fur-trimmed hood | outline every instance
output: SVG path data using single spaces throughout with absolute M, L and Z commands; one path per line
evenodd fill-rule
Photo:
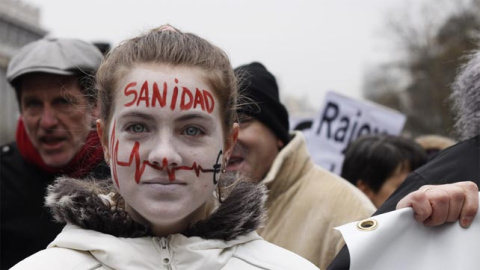
M 134 221 L 124 209 L 122 199 L 119 195 L 114 195 L 115 190 L 110 181 L 82 180 L 67 178 L 60 178 L 49 188 L 46 203 L 51 209 L 56 221 L 68 223 L 63 230 L 47 248 L 18 263 L 13 269 L 17 270 L 36 269 L 40 266 L 44 269 L 58 270 L 73 269 L 79 270 L 96 269 L 126 269 L 130 270 L 161 269 L 223 269 L 247 270 L 273 269 L 292 270 L 301 269 L 318 269 L 307 260 L 294 253 L 263 240 L 254 230 L 260 225 L 263 218 L 263 207 L 266 192 L 263 185 L 248 182 L 238 181 L 233 187 L 229 184 L 225 186 L 226 191 L 222 193 L 223 202 L 204 219 L 196 222 L 183 232 L 161 237 L 150 235 L 150 228 Z
M 82 180 L 65 177 L 60 177 L 48 188 L 45 205 L 49 207 L 56 221 L 76 225 L 82 228 L 96 231 L 118 237 L 131 238 L 137 237 L 150 236 L 150 228 L 133 220 L 124 209 L 123 198 L 115 194 L 116 191 L 110 179 L 98 180 L 92 179 Z M 240 180 L 234 184 L 228 196 L 208 217 L 193 224 L 182 234 L 188 237 L 197 236 L 206 239 L 218 239 L 227 241 L 256 230 L 263 223 L 265 214 L 264 205 L 266 198 L 266 188 L 262 185 Z

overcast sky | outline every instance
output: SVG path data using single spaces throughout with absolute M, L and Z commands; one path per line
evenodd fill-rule
M 105 41 L 114 45 L 123 40 L 137 35 L 162 24 L 169 23 L 183 31 L 196 33 L 224 49 L 230 57 L 233 65 L 236 66 L 254 61 L 260 61 L 277 77 L 282 98 L 289 95 L 304 97 L 311 106 L 319 107 L 327 90 L 333 90 L 351 97 L 360 97 L 363 78 L 367 67 L 383 59 L 392 53 L 392 45 L 385 41 L 384 24 L 388 16 L 409 6 L 419 4 L 420 0 L 288 0 L 170 0 L 85 0 L 77 1 L 55 0 L 22 0 L 33 4 L 41 9 L 41 23 L 53 36 L 82 38 L 88 41 Z

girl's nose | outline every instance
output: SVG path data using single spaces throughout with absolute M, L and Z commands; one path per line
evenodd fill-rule
M 152 164 L 163 166 L 177 166 L 181 163 L 182 159 L 176 146 L 175 139 L 171 136 L 165 137 L 157 139 L 154 144 L 151 148 L 148 157 L 148 161 Z

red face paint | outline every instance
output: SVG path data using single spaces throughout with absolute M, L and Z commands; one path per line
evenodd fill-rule
M 165 107 L 166 103 L 167 88 L 167 84 L 165 81 L 163 84 L 163 92 L 161 95 L 158 86 L 159 85 L 155 82 L 154 81 L 153 88 L 152 103 L 152 107 L 156 107 L 157 106 L 156 104 L 158 101 L 158 106 L 162 108 Z
M 141 102 L 144 102 L 147 108 L 148 107 L 150 106 L 149 90 L 148 85 L 148 81 L 145 81 L 142 86 L 140 92 L 139 96 L 137 100 L 137 104 L 135 105 L 139 106 Z
M 139 152 L 140 144 L 139 142 L 135 142 L 130 155 L 128 161 L 118 161 L 118 155 L 119 142 L 118 139 L 115 143 L 114 150 L 112 154 L 114 164 L 113 165 L 113 176 L 117 186 L 119 186 L 116 165 L 126 167 L 131 166 L 134 161 L 135 163 L 135 180 L 138 184 L 147 166 L 160 171 L 166 170 L 170 181 L 173 182 L 175 179 L 175 172 L 179 170 L 187 170 L 194 171 L 197 177 L 199 178 L 200 172 L 205 173 L 214 173 L 214 182 L 216 185 L 216 174 L 220 172 L 220 164 L 218 164 L 219 159 L 217 156 L 217 161 L 215 165 L 213 165 L 213 169 L 204 169 L 201 165 L 197 165 L 195 161 L 191 166 L 169 166 L 168 160 L 165 157 L 162 161 L 162 165 L 155 164 L 151 163 L 147 160 L 141 161 Z M 112 133 L 111 140 L 111 147 L 113 146 L 113 142 L 115 139 L 115 128 Z M 221 155 L 222 151 L 220 151 L 219 156 Z
M 171 110 L 174 110 L 175 109 L 176 101 L 177 103 L 178 88 L 179 87 L 175 86 L 173 92 L 173 94 L 171 104 Z M 175 83 L 178 84 L 178 79 L 175 79 Z
M 182 92 L 180 104 L 180 110 L 188 110 L 192 107 L 193 101 L 193 96 L 191 92 L 188 88 L 184 87 L 182 88 Z
M 137 93 L 135 89 L 130 89 L 135 86 L 136 86 L 137 83 L 136 82 L 132 82 L 128 84 L 127 85 L 124 90 L 124 95 L 127 96 L 133 95 L 134 96 L 132 101 L 125 104 L 123 105 L 126 107 L 128 107 L 134 104 L 137 98 Z
M 184 111 L 198 108 L 208 113 L 212 113 L 214 109 L 215 103 L 213 96 L 209 91 L 198 89 L 200 88 L 195 88 L 195 92 L 192 92 L 188 87 L 178 87 L 178 79 L 175 79 L 175 87 L 169 89 L 168 83 L 163 81 L 163 90 L 161 93 L 156 81 L 150 84 L 146 79 L 139 90 L 134 87 L 140 84 L 138 82 L 132 82 L 128 83 L 124 90 L 124 96 L 133 98 L 130 101 L 124 104 L 125 107 L 129 107 L 133 105 L 139 106 L 143 105 L 146 107 L 159 107 L 164 108 L 169 102 L 171 111 L 176 109 L 178 104 L 179 109 Z M 171 99 L 167 100 L 168 91 L 172 91 Z
M 193 107 L 196 108 L 198 106 L 200 106 L 203 112 L 204 110 L 205 112 L 205 105 L 204 98 L 202 94 L 198 88 L 197 87 L 195 94 L 195 98 Z
M 205 90 L 202 90 L 202 94 L 203 93 L 206 110 L 208 113 L 212 113 L 214 109 L 214 99 L 213 95 L 209 92 Z

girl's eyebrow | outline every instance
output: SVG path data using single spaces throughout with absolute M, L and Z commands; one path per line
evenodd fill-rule
M 137 111 L 127 111 L 129 112 L 122 113 L 117 117 L 122 118 L 126 118 L 130 117 L 135 118 L 141 118 L 148 121 L 154 121 L 155 117 L 148 113 L 145 113 Z M 177 120 L 182 121 L 186 121 L 195 119 L 206 120 L 213 120 L 212 116 L 208 114 L 202 113 L 191 112 L 183 115 L 178 118 L 177 119 Z
M 130 117 L 135 118 L 141 118 L 149 121 L 153 121 L 154 119 L 154 117 L 150 114 L 140 112 L 136 111 L 127 111 L 129 112 L 121 113 L 119 116 L 119 118 L 126 118 Z
M 201 113 L 197 113 L 191 112 L 193 113 L 188 113 L 183 115 L 178 118 L 178 120 L 183 121 L 185 121 L 195 119 L 207 120 L 211 120 L 214 119 L 210 116 L 212 115 Z

